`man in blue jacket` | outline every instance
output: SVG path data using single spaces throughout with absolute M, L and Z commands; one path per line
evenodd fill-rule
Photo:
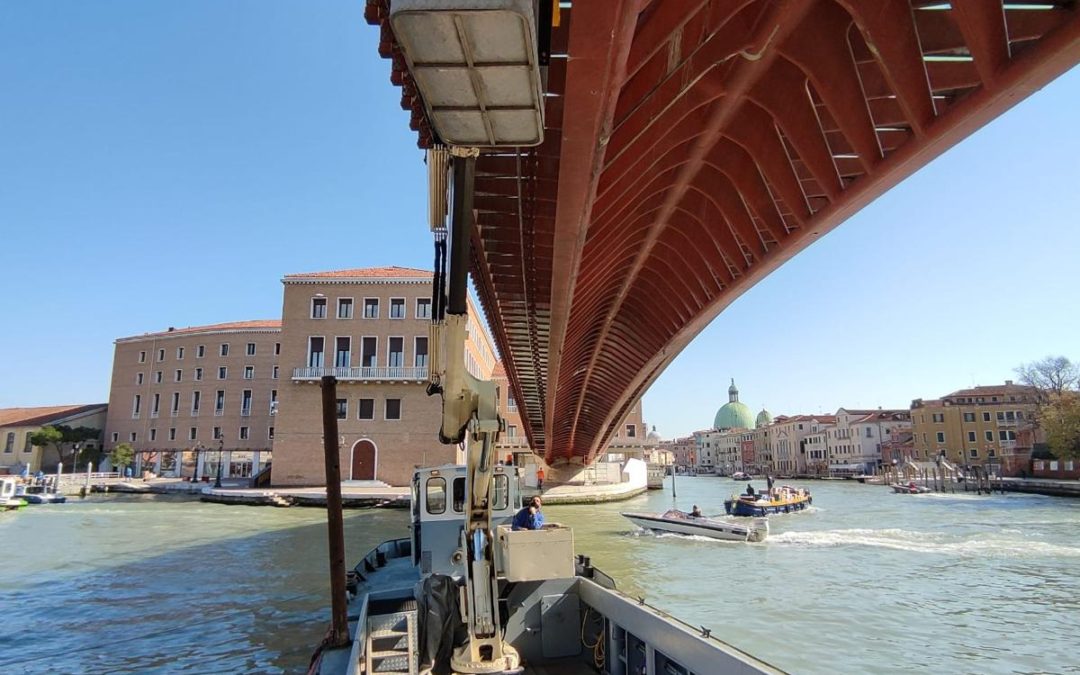
M 535 530 L 542 529 L 544 525 L 544 517 L 541 510 L 542 506 L 542 502 L 540 496 L 534 496 L 528 505 L 522 508 L 515 516 L 512 522 L 512 530 Z

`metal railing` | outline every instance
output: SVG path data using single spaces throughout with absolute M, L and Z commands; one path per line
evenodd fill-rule
M 318 379 L 324 376 L 333 376 L 340 380 L 425 380 L 428 376 L 428 367 L 423 367 L 388 366 L 386 367 L 310 367 L 294 368 L 292 379 L 297 380 L 309 380 Z

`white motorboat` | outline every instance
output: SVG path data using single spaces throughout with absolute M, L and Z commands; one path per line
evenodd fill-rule
M 929 493 L 933 490 L 925 486 L 919 486 L 913 481 L 907 484 L 892 484 L 891 486 L 894 492 L 904 494 L 922 494 Z
M 646 529 L 679 534 L 704 536 L 717 539 L 735 541 L 761 542 L 769 535 L 768 519 L 761 518 L 748 525 L 737 524 L 721 519 L 704 516 L 695 516 L 676 509 L 671 509 L 661 514 L 651 513 L 622 513 L 623 516 L 639 527 Z

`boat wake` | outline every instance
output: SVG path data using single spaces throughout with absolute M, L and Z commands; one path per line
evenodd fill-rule
M 965 556 L 1038 557 L 1056 556 L 1074 558 L 1080 558 L 1080 547 L 1065 546 L 1027 539 L 984 534 L 960 536 L 937 532 L 922 532 L 897 529 L 845 529 L 841 530 L 810 531 L 774 533 L 767 541 L 770 545 L 793 546 L 809 548 L 830 548 L 848 546 L 857 546 L 908 551 L 919 553 Z

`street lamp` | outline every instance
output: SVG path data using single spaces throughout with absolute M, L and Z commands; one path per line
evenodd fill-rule
M 197 483 L 199 479 L 199 468 L 200 470 L 199 460 L 200 454 L 206 452 L 206 447 L 202 442 L 198 442 L 193 449 L 194 453 L 194 458 L 193 475 L 191 481 L 193 483 Z
M 223 438 L 219 442 L 219 453 L 217 465 L 216 479 L 214 485 L 215 488 L 222 488 L 222 467 L 223 445 Z

